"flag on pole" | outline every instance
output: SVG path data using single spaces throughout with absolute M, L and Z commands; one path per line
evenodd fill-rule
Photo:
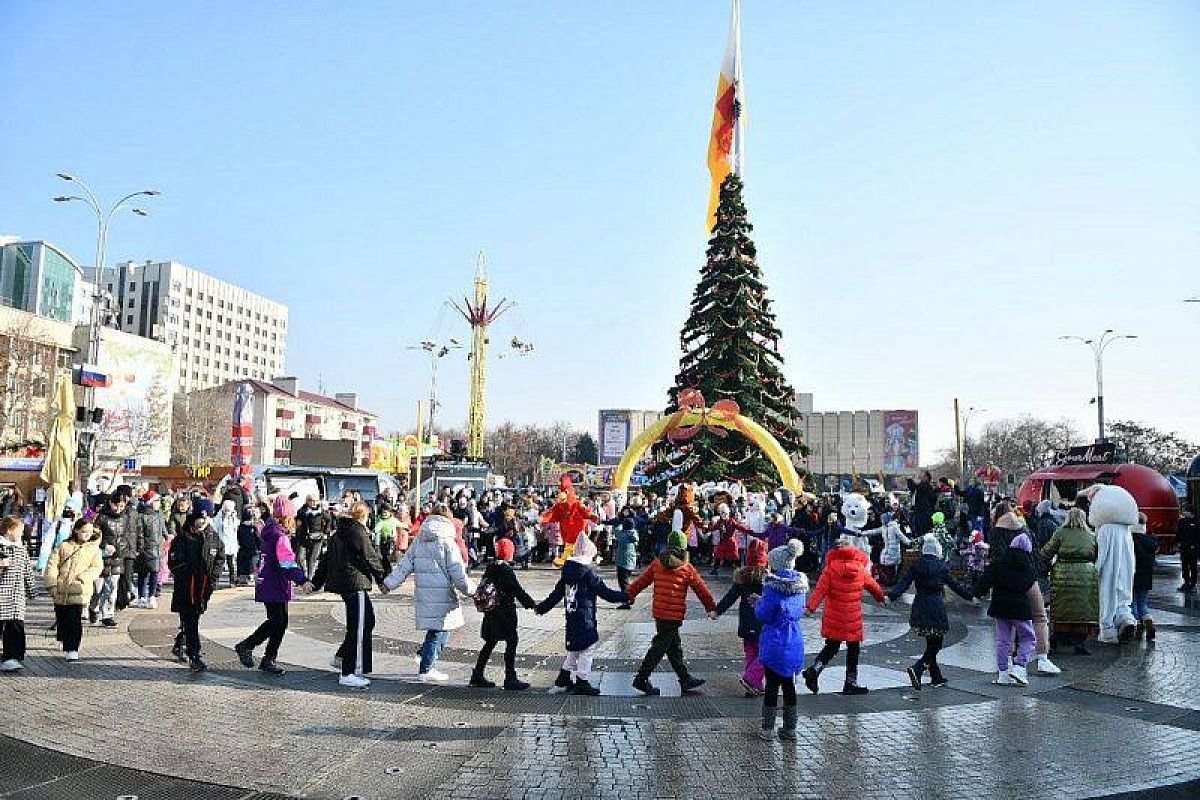
M 248 383 L 243 383 L 236 391 L 234 401 L 231 444 L 231 462 L 233 466 L 233 478 L 238 482 L 243 482 L 249 476 L 253 449 L 253 400 L 254 388 Z
M 741 174 L 743 152 L 744 130 L 743 116 L 744 92 L 742 84 L 740 42 L 740 0 L 733 0 L 730 33 L 718 81 L 715 106 L 707 161 L 711 177 L 711 186 L 707 220 L 709 231 L 715 225 L 720 187 L 725 178 L 731 172 Z

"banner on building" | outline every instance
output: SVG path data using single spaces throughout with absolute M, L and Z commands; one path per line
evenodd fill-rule
M 919 449 L 917 412 L 913 410 L 884 410 L 883 428 L 884 438 L 883 471 L 889 473 L 914 472 L 919 467 Z
M 599 460 L 602 465 L 615 465 L 619 463 L 628 447 L 631 437 L 632 423 L 630 412 L 626 410 L 602 410 L 599 414 Z

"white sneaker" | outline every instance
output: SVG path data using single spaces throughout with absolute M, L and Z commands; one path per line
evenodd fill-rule
M 344 687 L 358 689 L 365 688 L 370 685 L 370 681 L 363 677 L 351 674 L 339 677 L 339 684 Z
M 1046 656 L 1040 656 L 1036 662 L 1036 673 L 1043 675 L 1057 675 L 1063 671 Z
M 996 677 L 992 682 L 993 684 L 1002 685 L 1019 685 L 1009 670 L 998 671 L 997 679 Z
M 23 665 L 21 661 L 14 659 L 9 659 L 0 663 L 0 671 L 7 672 L 15 672 L 23 669 Z
M 1027 671 L 1025 666 L 1014 665 L 1009 669 L 1009 674 L 1015 683 L 1022 686 L 1027 686 L 1028 684 Z
M 78 651 L 67 651 L 65 654 L 65 660 L 68 662 L 75 662 L 79 660 L 79 655 Z
M 440 683 L 449 681 L 449 675 L 438 670 L 434 669 L 431 669 L 424 673 L 419 673 L 419 678 L 424 682 L 436 682 Z
M 147 607 L 150 609 L 157 609 L 158 605 L 157 598 L 152 595 L 147 602 Z

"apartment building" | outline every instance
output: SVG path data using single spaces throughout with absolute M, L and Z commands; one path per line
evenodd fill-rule
M 124 331 L 166 343 L 177 356 L 178 386 L 180 392 L 189 392 L 239 380 L 268 380 L 284 370 L 289 313 L 287 306 L 174 261 L 125 262 L 105 269 L 95 277 L 100 289 L 112 295 L 116 327 Z

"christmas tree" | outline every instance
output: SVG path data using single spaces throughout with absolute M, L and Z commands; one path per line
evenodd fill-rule
M 796 425 L 798 414 L 794 406 L 794 393 L 783 375 L 778 343 L 781 335 L 768 301 L 742 196 L 743 185 L 739 176 L 731 172 L 723 181 L 706 262 L 692 300 L 688 319 L 681 332 L 682 359 L 670 396 L 669 413 L 676 411 L 679 392 L 688 389 L 700 390 L 708 406 L 725 399 L 736 401 L 743 416 L 753 419 L 773 435 L 789 453 L 805 453 Z M 710 481 L 741 480 L 752 490 L 778 486 L 780 479 L 772 464 L 753 442 L 731 429 L 725 437 L 704 428 L 698 435 L 680 442 L 662 441 L 653 449 L 654 465 L 648 472 L 651 482 L 670 480 Z

